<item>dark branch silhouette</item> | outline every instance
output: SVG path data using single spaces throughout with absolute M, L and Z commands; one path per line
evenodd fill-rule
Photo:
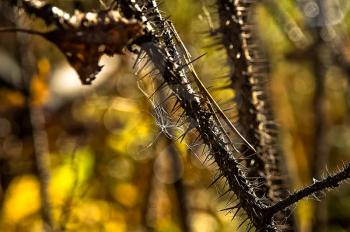
M 270 215 L 274 214 L 294 204 L 302 199 L 313 195 L 319 192 L 328 190 L 333 189 L 337 187 L 344 181 L 345 181 L 350 178 L 350 165 L 348 164 L 347 166 L 343 168 L 344 169 L 340 171 L 334 175 L 331 175 L 320 181 L 316 181 L 312 184 L 296 192 L 285 199 L 281 201 L 270 207 L 266 208 L 266 212 L 269 216 Z

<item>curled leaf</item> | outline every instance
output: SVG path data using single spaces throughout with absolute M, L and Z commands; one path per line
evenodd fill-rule
M 123 53 L 123 48 L 127 46 L 132 40 L 143 34 L 143 29 L 141 24 L 135 20 L 128 20 L 120 16 L 120 15 L 117 11 L 113 11 L 93 13 L 83 13 L 76 11 L 74 15 L 70 18 L 69 22 L 71 22 L 70 27 L 64 28 L 60 28 L 42 35 L 57 46 L 64 54 L 69 62 L 79 75 L 82 84 L 90 84 L 95 78 L 97 74 L 101 71 L 102 67 L 98 64 L 100 59 L 103 54 L 111 55 Z
M 20 31 L 33 34 L 37 34 L 45 38 L 56 45 L 66 57 L 69 62 L 79 75 L 82 84 L 91 84 L 103 67 L 99 65 L 99 61 L 102 55 L 106 54 L 111 56 L 115 54 L 122 54 L 124 47 L 128 46 L 131 42 L 144 34 L 143 25 L 138 21 L 134 19 L 127 19 L 120 15 L 119 11 L 110 9 L 96 12 L 83 12 L 76 10 L 72 15 L 62 10 L 57 7 L 38 0 L 22 0 L 22 6 L 26 12 L 42 19 L 49 25 L 54 25 L 56 29 L 44 33 L 27 30 L 17 29 L 11 31 Z M 12 30 L 2 30 L 3 32 Z

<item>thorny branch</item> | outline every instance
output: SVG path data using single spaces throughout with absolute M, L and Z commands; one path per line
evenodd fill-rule
M 345 168 L 334 175 L 331 175 L 321 181 L 315 181 L 313 184 L 306 187 L 296 192 L 285 199 L 266 209 L 266 213 L 269 215 L 272 215 L 294 204 L 304 198 L 312 195 L 318 192 L 327 190 L 328 189 L 332 189 L 338 187 L 341 183 L 342 182 L 349 178 L 350 178 L 350 164 L 348 164 Z
M 147 1 L 143 7 L 136 5 L 131 6 L 128 10 L 137 12 L 137 18 L 151 18 L 143 23 L 148 24 L 146 28 L 153 28 L 155 36 L 153 37 L 151 42 L 140 44 L 141 48 L 145 51 L 153 62 L 156 68 L 161 72 L 161 76 L 175 95 L 193 127 L 197 129 L 204 142 L 210 149 L 212 155 L 219 167 L 222 177 L 226 178 L 231 190 L 238 196 L 240 204 L 237 207 L 238 210 L 242 208 L 246 211 L 253 224 L 258 228 L 266 227 L 270 222 L 266 223 L 261 220 L 262 216 L 261 211 L 265 207 L 265 203 L 256 198 L 251 192 L 251 188 L 242 171 L 239 167 L 239 162 L 235 160 L 233 155 L 237 152 L 231 149 L 226 138 L 225 132 L 217 121 L 215 112 L 211 111 L 210 101 L 200 101 L 208 98 L 210 96 L 204 96 L 193 88 L 190 81 L 193 77 L 191 73 L 182 68 L 186 62 L 186 59 L 182 59 L 180 55 L 168 23 L 160 14 L 155 1 Z M 144 12 L 137 9 L 148 9 Z
M 172 95 L 183 110 L 191 129 L 196 129 L 205 144 L 210 150 L 210 154 L 219 167 L 219 176 L 226 179 L 230 190 L 238 197 L 238 204 L 230 209 L 238 210 L 244 209 L 253 226 L 259 231 L 278 231 L 277 225 L 272 219 L 273 215 L 287 208 L 298 201 L 317 192 L 336 187 L 342 182 L 350 177 L 350 165 L 334 175 L 328 177 L 322 181 L 318 181 L 274 204 L 266 199 L 255 196 L 253 183 L 248 180 L 246 170 L 236 155 L 240 155 L 235 146 L 230 140 L 231 136 L 242 137 L 232 128 L 223 128 L 223 122 L 227 123 L 225 118 L 215 106 L 215 102 L 202 85 L 189 62 L 188 56 L 184 56 L 184 47 L 174 28 L 169 22 L 162 17 L 155 0 L 118 0 L 118 18 L 127 24 L 133 22 L 141 26 L 119 45 L 116 50 L 107 50 L 114 46 L 103 41 L 96 42 L 97 46 L 94 54 L 85 54 L 87 59 L 80 59 L 73 61 L 67 51 L 79 52 L 81 48 L 69 47 L 70 43 L 86 46 L 100 37 L 94 37 L 102 28 L 100 19 L 109 19 L 113 21 L 116 11 L 112 10 L 89 15 L 96 20 L 91 21 L 88 13 L 81 13 L 77 24 L 71 25 L 73 19 L 77 20 L 77 15 L 71 16 L 54 6 L 45 4 L 41 1 L 35 0 L 21 0 L 19 5 L 28 13 L 44 19 L 48 24 L 54 24 L 58 29 L 54 31 L 65 38 L 65 45 L 58 45 L 65 54 L 70 62 L 78 71 L 83 81 L 92 82 L 90 74 L 98 71 L 98 60 L 93 60 L 93 68 L 87 77 L 83 74 L 84 67 L 79 71 L 79 67 L 92 55 L 121 53 L 122 48 L 132 44 L 141 49 L 140 53 L 145 52 L 153 63 L 168 88 L 172 91 Z M 77 37 L 64 37 L 64 33 L 73 31 Z M 43 33 L 43 37 L 55 43 L 59 42 Z M 6 0 L 13 5 L 17 5 L 17 1 Z M 251 146 L 245 139 L 241 138 L 246 145 Z M 105 45 L 105 49 L 99 50 L 100 45 Z M 121 38 L 112 36 L 113 41 Z M 79 38 L 79 33 L 83 33 L 84 37 Z M 87 37 L 93 40 L 81 40 Z M 113 24 L 112 28 L 117 25 Z
M 216 3 L 220 23 L 220 27 L 217 29 L 219 36 L 218 40 L 224 45 L 228 58 L 231 69 L 230 83 L 226 88 L 234 90 L 241 103 L 238 107 L 239 121 L 243 129 L 244 134 L 257 150 L 257 153 L 247 153 L 248 160 L 249 176 L 259 176 L 262 186 L 256 190 L 256 194 L 262 197 L 266 197 L 272 202 L 276 202 L 287 196 L 287 181 L 283 172 L 283 166 L 281 161 L 284 157 L 281 151 L 278 147 L 278 127 L 272 111 L 271 100 L 268 92 L 267 85 L 269 78 L 268 62 L 265 56 L 260 50 L 259 42 L 256 35 L 256 27 L 253 16 L 256 5 L 258 1 L 245 1 L 217 0 Z M 287 210 L 276 218 L 280 225 L 292 213 Z M 289 227 L 293 228 L 292 215 L 288 220 Z
M 325 22 L 329 13 L 329 4 L 338 4 L 340 3 L 326 0 L 320 1 L 314 1 L 320 12 L 314 19 L 318 24 L 311 21 L 306 28 L 310 35 L 307 36 L 294 20 L 292 16 L 283 11 L 277 2 L 272 0 L 265 1 L 267 8 L 273 16 L 281 30 L 295 48 L 297 53 L 303 54 L 303 58 L 312 61 L 312 66 L 315 78 L 315 88 L 313 104 L 314 116 L 315 120 L 314 141 L 312 156 L 311 176 L 320 176 L 322 171 L 319 167 L 323 167 L 327 164 L 329 156 L 329 146 L 326 138 L 327 126 L 327 121 L 325 117 L 324 103 L 325 99 L 325 76 L 329 65 L 333 63 L 337 65 L 346 72 L 349 81 L 350 73 L 349 64 L 344 53 L 343 39 L 336 30 L 336 26 L 329 25 Z M 327 201 L 315 202 L 314 217 L 312 225 L 314 231 L 327 228 Z M 311 19 L 303 11 L 305 20 Z M 307 37 L 314 37 L 312 41 L 308 41 L 312 38 Z
M 326 89 L 326 72 L 327 74 L 329 59 L 326 59 L 331 56 L 331 52 L 324 37 L 327 27 L 325 26 L 317 26 L 319 27 L 310 28 L 310 31 L 313 32 L 314 41 L 315 41 L 311 51 L 312 53 L 312 59 L 313 71 L 315 78 L 315 89 L 313 102 L 314 120 L 315 118 L 314 131 L 314 143 L 312 155 L 313 162 L 311 168 L 311 175 L 316 177 L 321 175 L 321 171 L 319 167 L 324 167 L 327 165 L 329 158 L 329 154 L 330 148 L 327 139 L 328 124 L 326 119 L 327 113 L 325 109 Z M 315 202 L 315 208 L 313 224 L 314 231 L 327 228 L 327 201 Z M 316 18 L 320 21 L 324 21 L 327 13 L 326 0 L 315 1 L 321 11 Z

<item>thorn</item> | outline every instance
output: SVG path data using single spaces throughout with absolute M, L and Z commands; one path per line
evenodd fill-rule
M 216 178 L 215 179 L 208 187 L 209 188 L 213 186 L 217 181 L 223 177 L 223 174 L 218 174 L 220 175 Z
M 135 69 L 136 67 L 137 66 L 138 66 L 141 61 L 141 58 L 140 58 L 143 53 L 142 51 L 138 53 L 134 64 L 132 68 Z
M 178 98 L 177 98 L 175 103 L 171 110 L 170 109 L 170 113 L 176 113 L 176 112 L 180 107 L 181 109 L 180 103 L 181 103 Z
M 220 196 L 216 199 L 219 199 L 223 197 L 228 193 L 231 192 L 231 189 L 227 189 L 229 190 L 225 190 L 227 191 L 219 195 Z
M 226 210 L 233 211 L 231 210 L 235 209 L 239 208 L 241 204 L 239 202 L 238 204 L 232 207 L 224 208 L 226 209 L 222 209 L 219 211 L 228 211 Z
M 241 208 L 241 206 L 240 204 L 233 216 L 232 219 L 234 219 L 237 215 Z
M 203 54 L 187 63 L 177 68 L 177 71 L 179 71 L 195 62 L 206 55 L 208 53 L 205 53 Z
M 201 137 L 199 133 L 193 142 L 194 145 L 197 141 L 199 141 L 199 140 Z
M 178 124 L 183 117 L 185 116 L 186 112 L 187 111 L 183 111 L 179 117 L 176 123 L 174 124 L 177 125 L 178 125 Z
M 189 132 L 196 127 L 191 123 L 187 129 L 183 134 L 184 135 L 182 135 L 177 139 L 176 140 L 180 139 L 181 138 L 180 142 L 181 144 L 183 140 L 187 134 Z
M 161 83 L 157 88 L 149 97 L 150 100 L 155 94 L 157 92 L 162 89 L 162 88 L 166 86 L 167 83 L 165 81 Z
M 238 231 L 244 223 L 250 218 L 248 216 L 246 219 L 242 221 L 242 222 L 237 228 Z

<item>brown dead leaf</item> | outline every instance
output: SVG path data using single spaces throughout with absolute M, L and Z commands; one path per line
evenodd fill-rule
M 83 84 L 90 84 L 103 67 L 99 65 L 99 60 L 104 53 L 111 56 L 115 54 L 122 54 L 125 47 L 133 40 L 143 34 L 143 27 L 137 20 L 128 20 L 120 16 L 120 14 L 116 11 L 105 11 L 97 13 L 83 13 L 76 11 L 74 15 L 69 19 L 70 24 L 65 27 L 61 27 L 53 31 L 43 34 L 44 37 L 56 45 L 64 54 L 71 65 L 77 72 Z

